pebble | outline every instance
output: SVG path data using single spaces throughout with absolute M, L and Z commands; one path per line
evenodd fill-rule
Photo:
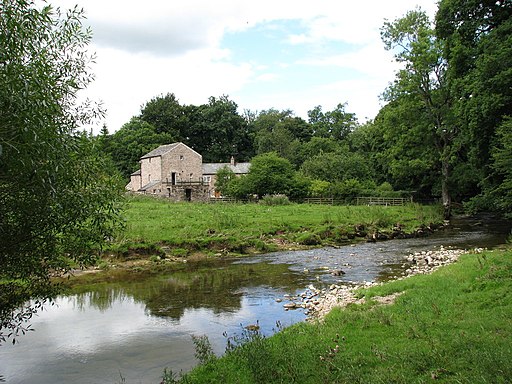
M 322 290 L 316 289 L 311 283 L 308 287 L 303 300 L 305 300 L 304 307 L 308 309 L 307 320 L 312 321 L 316 319 L 321 319 L 335 307 L 343 307 L 352 303 L 362 303 L 365 299 L 357 299 L 354 294 L 354 291 L 360 288 L 367 288 L 380 283 L 368 282 L 357 283 L 349 282 L 352 286 L 331 284 L 328 290 Z M 410 266 L 405 271 L 404 275 L 396 278 L 403 279 L 418 274 L 428 274 L 445 265 L 455 262 L 463 254 L 468 253 L 468 251 L 457 249 L 447 249 L 442 246 L 437 250 L 417 252 L 411 254 L 406 257 L 407 263 L 402 264 L 405 267 Z M 391 303 L 397 295 L 396 293 L 392 298 L 380 298 L 379 302 L 386 303 Z M 484 250 L 481 248 L 476 248 L 472 251 L 478 253 Z M 315 300 L 310 299 L 314 296 Z

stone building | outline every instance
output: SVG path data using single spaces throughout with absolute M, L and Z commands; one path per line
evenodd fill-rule
M 234 158 L 232 155 L 230 163 L 204 163 L 202 167 L 203 173 L 203 179 L 210 187 L 210 197 L 221 197 L 219 192 L 215 190 L 214 186 L 216 181 L 216 177 L 217 173 L 220 169 L 227 168 L 233 172 L 237 176 L 246 175 L 249 171 L 250 163 L 236 163 Z
M 220 197 L 214 188 L 217 171 L 226 166 L 239 176 L 248 173 L 250 163 L 236 163 L 232 156 L 230 163 L 202 163 L 202 155 L 198 153 L 183 143 L 179 142 L 161 146 L 141 157 L 140 162 L 140 169 L 132 174 L 130 182 L 125 188 L 132 192 L 167 197 L 175 201 L 205 201 L 212 197 Z

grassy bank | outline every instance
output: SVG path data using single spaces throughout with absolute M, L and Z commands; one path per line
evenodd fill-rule
M 413 233 L 417 228 L 435 223 L 443 223 L 439 207 L 413 204 L 401 207 L 363 206 L 339 206 L 296 204 L 277 206 L 269 206 L 258 204 L 221 204 L 175 203 L 159 199 L 140 197 L 133 197 L 128 200 L 126 215 L 126 230 L 109 251 L 126 255 L 132 252 L 156 254 L 162 245 L 171 256 L 185 256 L 194 251 L 247 253 L 253 251 L 262 252 L 297 246 L 315 246 L 325 244 L 345 244 L 356 237 L 364 238 L 378 233 L 382 236 Z
M 198 356 L 205 362 L 181 379 L 182 383 L 424 383 L 509 383 L 512 373 L 512 250 L 463 255 L 457 263 L 443 268 L 430 275 L 421 275 L 371 288 L 360 293 L 367 298 L 367 303 L 333 310 L 322 323 L 301 323 L 286 329 L 270 338 L 247 334 L 241 338 L 251 341 L 234 350 L 227 352 L 223 358 L 215 358 L 208 354 L 203 342 L 198 344 Z M 394 304 L 388 306 L 378 305 L 370 298 L 395 293 L 402 292 Z M 168 373 L 166 383 L 174 382 L 173 375 Z

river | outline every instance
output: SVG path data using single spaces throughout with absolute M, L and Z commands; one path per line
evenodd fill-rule
M 302 310 L 285 311 L 283 305 L 288 297 L 304 291 L 310 283 L 319 288 L 333 283 L 346 284 L 386 280 L 401 276 L 404 270 L 404 257 L 412 252 L 437 248 L 441 246 L 469 249 L 476 247 L 492 247 L 504 243 L 510 231 L 510 224 L 506 222 L 464 219 L 452 221 L 449 228 L 424 238 L 407 239 L 301 251 L 280 252 L 237 259 L 190 263 L 186 271 L 163 275 L 99 285 L 93 290 L 74 295 L 57 297 L 54 306 L 48 306 L 32 320 L 33 332 L 19 338 L 15 345 L 8 343 L 0 346 L 0 376 L 9 384 L 33 383 L 45 384 L 66 383 L 80 384 L 103 383 L 159 383 L 165 366 L 176 372 L 188 370 L 196 364 L 192 336 L 208 335 L 216 354 L 222 354 L 226 344 L 226 336 L 240 335 L 248 324 L 258 324 L 262 333 L 269 335 L 279 328 L 304 320 L 306 316 Z M 344 275 L 334 276 L 331 271 L 344 270 Z

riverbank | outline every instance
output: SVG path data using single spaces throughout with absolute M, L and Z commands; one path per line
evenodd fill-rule
M 387 283 L 365 282 L 364 283 L 352 285 L 343 285 L 333 284 L 327 289 L 318 290 L 311 284 L 306 291 L 300 295 L 301 302 L 292 306 L 285 304 L 285 308 L 304 308 L 308 316 L 307 321 L 314 321 L 323 319 L 333 308 L 338 307 L 343 308 L 350 304 L 361 304 L 365 303 L 365 298 L 360 295 L 359 290 Z M 469 251 L 460 249 L 445 249 L 442 245 L 439 249 L 412 253 L 405 258 L 403 266 L 405 268 L 402 276 L 395 278 L 401 280 L 419 274 L 428 274 L 433 272 L 443 266 L 451 264 L 457 261 L 461 255 L 468 254 Z M 372 300 L 380 304 L 392 304 L 403 292 L 396 292 L 386 296 L 381 296 L 372 297 Z M 470 251 L 475 254 L 483 252 L 483 249 L 479 248 Z
M 126 230 L 112 241 L 94 267 L 84 271 L 76 269 L 71 273 L 85 280 L 98 280 L 93 274 L 120 269 L 138 272 L 142 270 L 180 269 L 180 264 L 211 258 L 225 257 L 328 246 L 337 246 L 360 242 L 424 236 L 443 227 L 444 223 L 439 206 L 425 206 L 414 204 L 396 207 L 374 206 L 340 206 L 297 204 L 270 206 L 259 204 L 206 204 L 174 203 L 166 200 L 143 197 L 131 197 L 126 204 Z
M 246 338 L 247 343 L 240 348 L 229 351 L 221 358 L 212 358 L 183 377 L 181 383 L 218 383 L 222 382 L 267 383 L 289 382 L 302 383 L 335 382 L 339 383 L 422 382 L 506 383 L 512 375 L 512 330 L 512 250 L 465 252 L 443 250 L 410 256 L 417 266 L 409 271 L 413 276 L 379 285 L 369 286 L 355 292 L 360 304 L 352 303 L 342 308 L 334 308 L 320 321 L 301 323 L 285 329 L 268 339 L 255 334 Z M 395 297 L 392 305 L 379 304 L 381 297 Z M 456 259 L 455 263 L 439 268 L 442 264 L 451 262 Z
M 415 203 L 397 207 L 375 206 L 339 206 L 300 204 L 269 206 L 262 204 L 205 204 L 175 203 L 164 200 L 140 197 L 132 197 L 128 203 L 126 213 L 126 232 L 111 246 L 111 251 L 125 255 L 131 252 L 155 252 L 160 245 L 166 255 L 185 256 L 196 251 L 208 251 L 213 254 L 240 253 L 255 251 L 265 252 L 299 246 L 313 246 L 348 243 L 354 239 L 377 240 L 388 238 L 424 235 L 436 229 L 444 223 L 440 206 L 423 206 Z

